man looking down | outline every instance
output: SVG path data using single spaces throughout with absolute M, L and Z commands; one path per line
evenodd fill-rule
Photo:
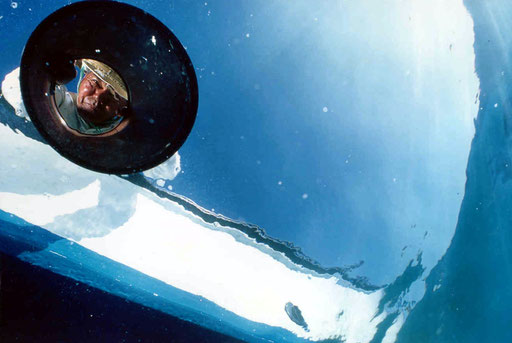
M 80 69 L 80 78 L 78 84 L 78 93 L 69 92 L 64 85 L 57 85 L 55 89 L 55 101 L 61 115 L 68 127 L 85 134 L 100 134 L 108 132 L 115 128 L 123 119 L 123 113 L 126 109 L 128 105 L 128 99 L 126 87 L 120 76 L 107 65 L 98 61 L 87 59 L 82 59 L 77 64 Z

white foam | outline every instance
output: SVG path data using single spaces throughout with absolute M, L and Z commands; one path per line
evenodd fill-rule
M 54 221 L 57 216 L 74 213 L 81 209 L 90 208 L 98 205 L 98 199 L 100 188 L 100 182 L 96 180 L 84 188 L 59 195 L 49 194 L 25 194 L 25 195 L 7 192 L 0 192 L 0 208 L 22 218 L 31 223 L 37 225 L 44 225 Z
M 172 180 L 178 175 L 181 170 L 181 166 L 180 163 L 181 159 L 179 154 L 177 151 L 173 156 L 166 161 L 155 167 L 151 169 L 147 170 L 143 172 L 144 176 L 154 179 Z
M 395 342 L 399 331 L 405 321 L 405 315 L 403 314 L 399 314 L 397 318 L 393 321 L 393 323 L 388 329 L 386 332 L 385 337 L 383 338 L 381 343 L 391 343 Z
M 13 106 L 15 110 L 15 114 L 20 117 L 30 120 L 30 119 L 23 103 L 21 93 L 19 77 L 20 70 L 19 66 L 10 73 L 6 75 L 2 83 L 1 87 L 2 93 L 6 100 Z

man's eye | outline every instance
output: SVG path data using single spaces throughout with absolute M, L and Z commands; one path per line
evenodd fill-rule
M 108 89 L 110 93 L 113 97 L 115 100 L 119 100 L 118 94 L 116 92 L 113 88 L 113 87 L 109 85 L 110 86 L 107 86 Z

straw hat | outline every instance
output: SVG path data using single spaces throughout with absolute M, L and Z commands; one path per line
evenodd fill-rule
M 89 59 L 81 59 L 81 68 L 84 68 L 92 72 L 97 76 L 103 81 L 112 87 L 116 93 L 126 100 L 128 100 L 127 90 L 123 81 L 119 74 L 118 74 L 112 69 L 107 65 L 101 62 L 95 60 Z

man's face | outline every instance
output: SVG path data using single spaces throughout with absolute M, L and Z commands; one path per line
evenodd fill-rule
M 109 120 L 119 113 L 121 109 L 127 105 L 127 101 L 114 92 L 112 88 L 98 77 L 92 72 L 85 75 L 80 84 L 77 99 L 77 106 L 79 114 L 85 119 L 97 125 Z

